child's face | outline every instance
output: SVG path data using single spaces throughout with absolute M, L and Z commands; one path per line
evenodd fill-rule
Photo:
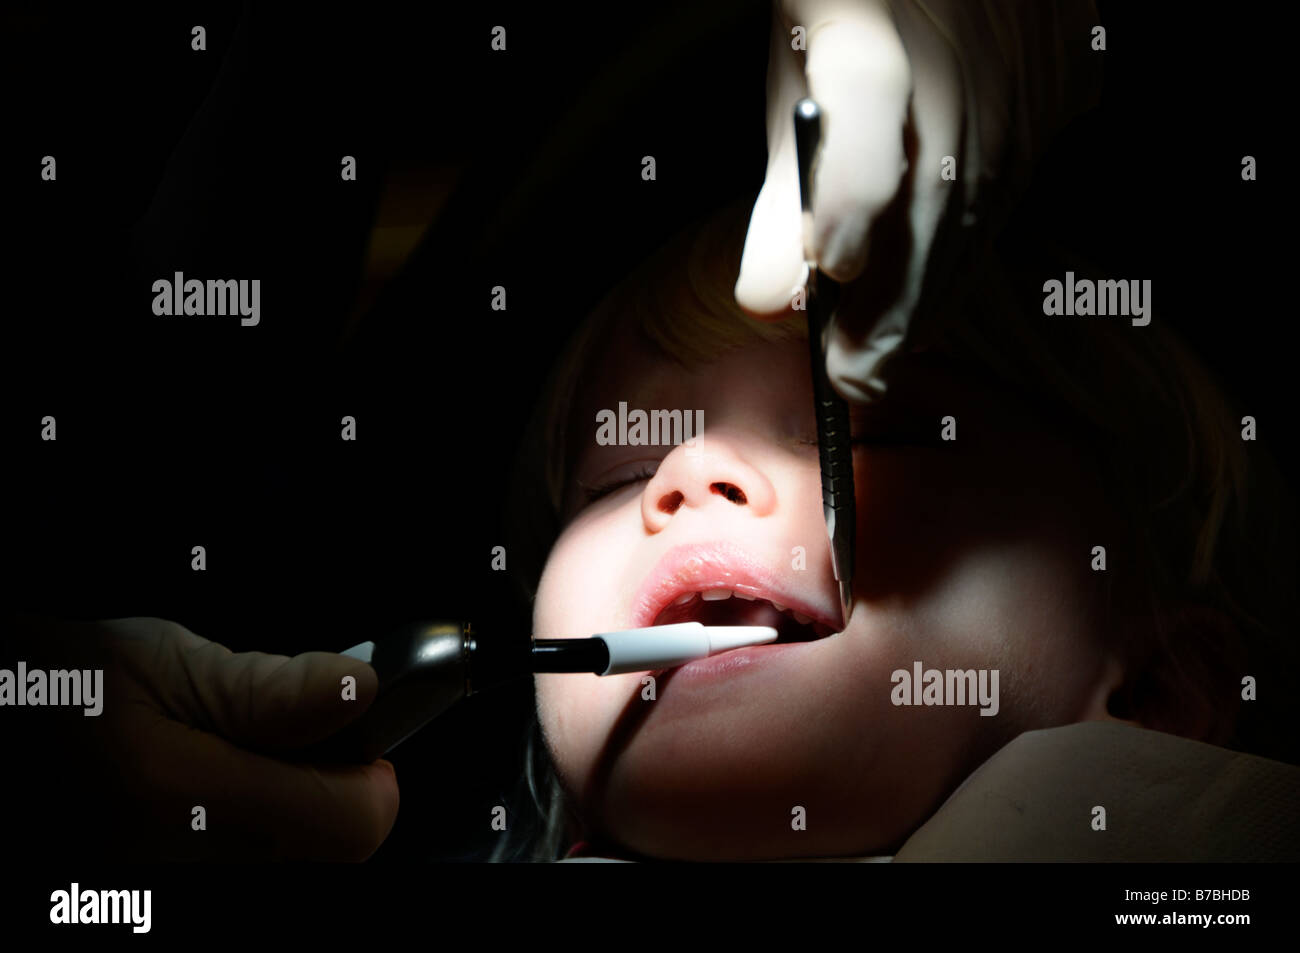
M 537 638 L 579 637 L 707 611 L 762 624 L 770 602 L 790 606 L 839 633 L 807 643 L 753 647 L 657 674 L 653 701 L 644 698 L 643 675 L 537 675 L 539 714 L 556 766 L 590 824 L 642 855 L 688 859 L 737 859 L 859 854 L 895 848 L 980 763 L 1019 732 L 1101 716 L 1115 669 L 1103 647 L 1092 593 L 1091 546 L 1104 542 L 1081 459 L 985 383 L 930 354 L 907 356 L 909 371 L 892 384 L 887 411 L 855 412 L 855 432 L 878 443 L 855 447 L 857 557 L 852 618 L 843 632 L 823 515 L 807 347 L 802 341 L 747 346 L 693 372 L 656 357 L 630 332 L 621 332 L 593 372 L 573 418 L 578 449 L 572 477 L 591 487 L 654 473 L 588 504 L 571 478 L 567 526 L 550 554 L 537 596 L 534 624 Z M 904 706 L 892 704 L 894 670 L 998 670 L 997 715 L 980 715 L 980 706 Z M 632 408 L 704 412 L 701 446 L 598 446 L 596 412 Z M 667 609 L 682 595 L 721 588 L 758 598 Z M 956 418 L 956 441 L 938 440 L 946 415 Z

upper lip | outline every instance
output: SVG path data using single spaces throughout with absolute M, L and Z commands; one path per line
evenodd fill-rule
M 666 552 L 643 582 L 632 601 L 632 626 L 638 628 L 651 626 L 662 611 L 681 595 L 717 589 L 728 589 L 778 604 L 810 618 L 834 632 L 842 628 L 838 606 L 838 592 L 797 592 L 793 584 L 743 548 L 729 542 L 702 545 L 679 545 Z

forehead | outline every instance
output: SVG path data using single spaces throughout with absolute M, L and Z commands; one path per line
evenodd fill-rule
M 795 408 L 811 404 L 810 360 L 806 340 L 764 341 L 757 339 L 719 354 L 716 359 L 689 367 L 663 353 L 636 325 L 614 321 L 596 340 L 576 383 L 569 415 L 569 433 L 576 438 L 598 410 L 626 401 L 629 407 L 668 407 L 683 399 L 721 403 L 751 399 L 754 392 L 777 391 L 770 396 Z M 935 348 L 919 353 L 899 353 L 889 364 L 884 395 L 870 403 L 849 405 L 855 422 L 932 420 L 936 430 L 948 416 L 960 427 L 958 439 L 970 443 L 995 437 L 1061 432 L 1061 423 L 1042 402 L 1003 381 L 977 362 Z
M 810 361 L 806 339 L 767 341 L 758 339 L 720 353 L 716 359 L 688 367 L 663 353 L 635 323 L 614 321 L 598 335 L 577 380 L 569 412 L 565 452 L 568 474 L 593 441 L 595 413 L 626 401 L 628 408 L 663 409 L 709 407 L 708 418 L 775 415 L 796 426 L 813 420 Z M 989 368 L 971 358 L 938 348 L 896 354 L 888 366 L 885 393 L 869 404 L 850 404 L 855 434 L 930 434 L 937 438 L 943 429 L 956 434 L 947 447 L 958 454 L 990 451 L 1015 457 L 1035 454 L 1048 443 L 1077 442 L 1077 436 L 1050 403 L 1004 381 Z
M 640 330 L 629 322 L 614 322 L 597 339 L 576 382 L 574 411 L 583 418 L 587 417 L 587 409 L 606 406 L 610 400 L 643 401 L 663 385 L 665 376 L 682 379 L 684 368 L 664 355 Z
M 589 409 L 621 400 L 648 406 L 661 399 L 692 393 L 699 399 L 725 400 L 728 392 L 748 389 L 751 383 L 760 383 L 768 375 L 806 374 L 808 365 L 806 346 L 802 341 L 765 341 L 758 338 L 720 348 L 716 355 L 706 360 L 684 362 L 665 353 L 639 329 L 618 328 L 591 356 L 577 383 L 574 406 Z

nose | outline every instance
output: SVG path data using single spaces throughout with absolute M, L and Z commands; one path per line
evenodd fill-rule
M 722 435 L 701 437 L 697 446 L 678 445 L 666 456 L 644 489 L 641 502 L 644 524 L 650 532 L 663 531 L 683 507 L 696 509 L 714 505 L 744 507 L 752 516 L 761 517 L 773 512 L 776 505 L 776 493 L 773 485 L 762 469 L 747 460 L 737 443 Z

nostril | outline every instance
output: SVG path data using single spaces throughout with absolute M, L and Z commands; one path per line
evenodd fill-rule
M 683 494 L 679 491 L 675 491 L 666 495 L 659 500 L 658 507 L 662 512 L 669 514 L 675 513 L 682 503 L 684 499 Z
M 724 496 L 730 501 L 739 505 L 747 504 L 747 498 L 743 491 L 738 487 L 732 484 L 722 482 L 712 483 L 710 488 L 712 492 Z

